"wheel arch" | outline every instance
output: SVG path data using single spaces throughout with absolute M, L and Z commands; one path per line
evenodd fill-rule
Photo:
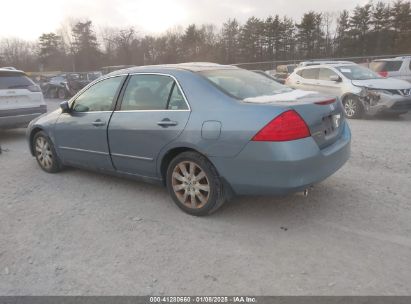
M 44 131 L 41 127 L 36 127 L 34 128 L 30 131 L 29 140 L 30 146 L 29 144 L 30 150 L 30 152 L 32 156 L 35 156 L 33 148 L 33 141 L 35 134 L 36 134 L 41 131 L 45 132 Z
M 206 157 L 204 154 L 197 150 L 191 147 L 183 146 L 179 147 L 174 147 L 170 149 L 165 153 L 161 159 L 159 168 L 162 181 L 165 186 L 166 182 L 166 178 L 167 170 L 168 166 L 172 160 L 173 159 L 179 154 L 189 151 L 196 152 L 205 156 Z
M 198 153 L 205 157 L 214 167 L 221 179 L 225 187 L 225 194 L 227 199 L 231 199 L 235 194 L 232 188 L 230 183 L 219 173 L 218 169 L 210 158 L 206 155 L 197 149 L 193 147 L 185 146 L 181 146 L 175 147 L 169 149 L 164 155 L 161 159 L 159 169 L 163 185 L 165 186 L 167 181 L 166 177 L 168 166 L 174 157 L 184 152 L 190 151 Z
M 355 97 L 360 98 L 360 96 L 361 95 L 350 92 L 346 92 L 348 93 L 344 93 L 341 97 L 341 101 L 345 101 L 343 100 L 350 96 L 354 96 Z

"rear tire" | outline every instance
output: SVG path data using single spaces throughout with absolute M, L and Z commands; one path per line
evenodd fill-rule
M 350 119 L 359 119 L 364 117 L 364 111 L 365 113 L 364 107 L 362 103 L 359 99 L 358 97 L 351 95 L 344 97 L 343 104 L 345 115 L 346 117 Z
M 216 211 L 223 205 L 226 200 L 223 184 L 215 168 L 206 157 L 196 152 L 184 152 L 176 156 L 170 163 L 168 167 L 166 178 L 167 187 L 170 195 L 177 206 L 185 212 L 192 215 L 198 216 L 202 216 L 210 214 Z
M 34 136 L 32 142 L 32 147 L 37 161 L 40 167 L 45 171 L 49 173 L 56 173 L 61 171 L 62 167 L 61 163 L 55 151 L 54 146 L 47 134 L 42 131 L 38 131 Z

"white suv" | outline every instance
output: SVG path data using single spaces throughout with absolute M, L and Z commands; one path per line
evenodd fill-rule
M 30 121 L 42 114 L 47 112 L 47 108 L 40 87 L 34 83 L 31 79 L 26 76 L 24 72 L 10 68 L 0 68 L 0 128 L 6 128 L 23 127 L 27 126 Z
M 411 84 L 403 80 L 392 78 L 385 78 L 365 67 L 351 63 L 332 63 L 306 66 L 297 68 L 286 80 L 285 84 L 293 88 L 312 91 L 317 91 L 321 93 L 340 98 L 344 106 L 345 113 L 348 118 L 361 118 L 364 114 L 373 115 L 383 112 L 396 116 L 406 113 L 411 110 Z
M 369 64 L 370 69 L 378 73 L 384 77 L 392 77 L 402 79 L 411 82 L 411 56 L 405 56 L 403 57 L 399 57 L 384 59 L 380 59 L 374 60 Z

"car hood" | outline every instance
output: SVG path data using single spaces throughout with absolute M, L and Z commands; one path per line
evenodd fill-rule
M 407 89 L 411 88 L 411 86 L 409 82 L 400 79 L 392 78 L 383 78 L 379 79 L 359 80 L 352 80 L 352 83 L 356 86 L 379 89 L 395 89 L 393 90 Z

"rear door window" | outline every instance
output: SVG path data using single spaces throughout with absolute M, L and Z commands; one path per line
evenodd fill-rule
M 34 85 L 34 82 L 29 78 L 23 74 L 12 73 L 8 73 L 0 72 L 0 90 L 13 89 L 17 89 L 26 88 L 30 86 Z
M 319 72 L 319 80 L 331 81 L 330 80 L 330 76 L 337 76 L 337 74 L 333 71 L 331 69 L 325 68 L 321 68 Z
M 399 71 L 402 65 L 402 61 L 374 61 L 370 63 L 370 69 L 376 72 L 384 72 L 384 71 L 388 72 L 392 72 Z
M 143 74 L 139 75 L 133 75 L 128 82 L 121 105 L 120 111 L 141 110 L 166 110 L 168 102 L 172 93 L 171 91 L 174 87 L 174 80 L 170 77 L 163 75 L 158 75 Z
M 301 77 L 305 78 L 306 79 L 314 79 L 312 80 L 318 79 L 319 75 L 319 68 L 308 68 L 310 69 L 305 69 L 301 71 Z

